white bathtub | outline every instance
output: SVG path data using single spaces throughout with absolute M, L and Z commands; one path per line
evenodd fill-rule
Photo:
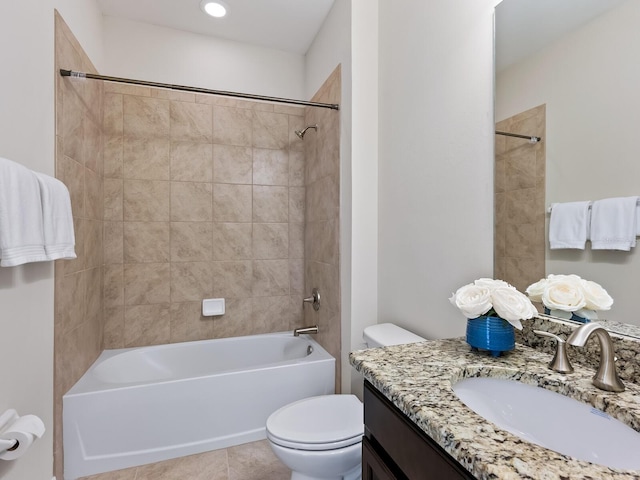
M 291 332 L 116 350 L 105 350 L 83 376 L 63 398 L 64 473 L 67 480 L 89 475 L 227 447 L 265 438 L 265 423 L 268 416 L 283 405 L 305 397 L 334 393 L 334 360 L 317 342 L 307 336 L 293 337 Z

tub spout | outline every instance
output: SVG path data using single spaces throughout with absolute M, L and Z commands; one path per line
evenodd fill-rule
M 301 334 L 317 334 L 318 332 L 318 327 L 319 326 L 315 325 L 314 326 L 310 326 L 298 328 L 294 329 L 293 334 L 294 336 L 298 336 Z

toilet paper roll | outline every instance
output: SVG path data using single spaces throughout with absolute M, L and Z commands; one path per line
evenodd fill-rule
M 41 438 L 45 431 L 45 426 L 41 419 L 34 415 L 26 415 L 19 418 L 14 422 L 5 428 L 0 434 L 0 439 L 9 440 L 14 440 L 18 441 L 18 446 L 11 450 L 0 453 L 0 459 L 5 460 L 13 460 L 21 457 L 27 451 L 34 441 L 34 437 Z

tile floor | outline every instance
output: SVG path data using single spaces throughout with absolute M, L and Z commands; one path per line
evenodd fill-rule
M 84 477 L 80 480 L 290 480 L 291 472 L 274 455 L 266 440 L 233 447 L 141 466 Z

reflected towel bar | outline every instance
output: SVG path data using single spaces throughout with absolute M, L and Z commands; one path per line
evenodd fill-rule
M 495 134 L 500 135 L 519 138 L 525 139 L 529 140 L 530 143 L 535 144 L 541 141 L 542 139 L 541 137 L 518 134 L 506 132 L 499 131 L 495 131 Z

